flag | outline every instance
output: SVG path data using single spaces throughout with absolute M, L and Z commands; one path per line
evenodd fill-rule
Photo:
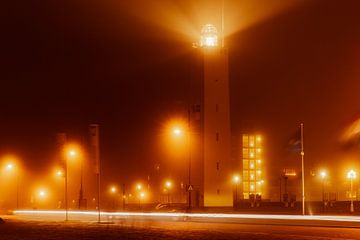
M 288 149 L 292 151 L 300 152 L 301 150 L 301 129 L 300 127 L 297 131 L 292 134 L 288 141 Z

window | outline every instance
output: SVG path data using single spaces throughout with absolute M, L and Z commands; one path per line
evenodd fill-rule
M 248 192 L 249 190 L 249 184 L 246 180 L 246 183 L 244 180 L 243 185 L 243 190 L 244 192 Z
M 248 135 L 244 134 L 242 137 L 243 148 L 244 147 L 249 147 L 249 142 Z
M 251 169 L 255 169 L 255 161 L 254 160 L 250 160 L 249 163 L 250 170 Z
M 244 181 L 248 181 L 249 179 L 249 171 L 243 171 L 243 179 Z
M 243 160 L 243 170 L 248 170 L 249 168 L 249 160 Z
M 249 158 L 249 149 L 247 148 L 243 148 L 243 152 L 242 150 L 243 154 L 242 153 L 243 157 L 244 158 Z

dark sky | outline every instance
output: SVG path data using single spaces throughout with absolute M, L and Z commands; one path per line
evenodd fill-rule
M 126 178 L 136 172 L 142 178 L 160 156 L 154 153 L 163 122 L 173 115 L 185 115 L 184 103 L 187 89 L 188 58 L 191 51 L 191 44 L 196 38 L 202 24 L 212 21 L 219 25 L 220 1 L 189 1 L 185 0 L 148 1 L 144 0 L 124 1 L 103 0 L 99 1 L 14 1 L 1 2 L 0 79 L 1 88 L 0 101 L 0 153 L 14 152 L 21 156 L 26 166 L 34 171 L 43 171 L 52 165 L 56 132 L 65 131 L 74 139 L 80 139 L 87 134 L 87 123 L 97 123 L 101 124 L 103 164 L 109 179 Z M 306 154 L 309 170 L 316 167 L 333 165 L 344 160 L 342 153 L 338 149 L 337 138 L 342 128 L 360 113 L 360 20 L 358 0 L 276 1 L 234 1 L 228 0 L 225 7 L 226 39 L 227 46 L 230 50 L 230 71 L 232 126 L 234 137 L 248 131 L 261 132 L 265 135 L 270 176 L 277 175 L 284 166 L 297 166 L 292 156 L 283 149 L 288 137 L 294 132 L 301 121 L 305 123 L 306 139 Z

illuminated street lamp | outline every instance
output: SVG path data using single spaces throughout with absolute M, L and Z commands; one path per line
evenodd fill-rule
M 177 127 L 173 129 L 173 131 L 174 135 L 179 136 L 182 134 L 182 130 L 179 128 Z
M 167 191 L 168 203 L 168 204 L 170 208 L 170 191 L 172 187 L 172 182 L 169 180 L 168 179 L 165 183 L 165 187 Z
M 141 209 L 141 200 L 145 198 L 145 193 L 144 192 L 140 192 L 139 195 L 139 209 Z
M 68 160 L 73 159 L 78 155 L 76 151 L 77 150 L 66 148 L 65 153 L 65 157 L 64 161 L 65 169 L 64 177 L 65 183 L 65 211 L 66 219 L 64 220 L 68 221 Z
M 56 173 L 56 174 L 58 177 L 62 177 L 63 176 L 63 172 L 60 170 L 59 169 Z
M 325 211 L 325 181 L 327 177 L 327 172 L 325 171 L 321 171 L 320 173 L 320 177 L 322 180 L 322 197 L 323 207 L 323 211 Z
M 188 112 L 188 128 L 186 132 L 183 128 L 178 127 L 174 127 L 172 130 L 172 133 L 176 136 L 182 136 L 184 131 L 186 134 L 187 141 L 188 155 L 189 153 L 188 162 L 188 185 L 187 189 L 188 193 L 188 209 L 190 212 L 191 208 L 191 193 L 192 189 L 191 180 L 191 159 L 190 154 L 191 156 L 190 138 L 190 131 L 189 133 L 190 125 L 190 109 Z
M 137 184 L 136 187 L 136 188 L 139 192 L 142 188 L 142 185 L 141 184 Z
M 111 195 L 113 195 L 113 208 L 115 211 L 116 207 L 116 204 L 117 190 L 116 186 L 111 186 L 109 190 Z
M 114 194 L 115 192 L 116 194 L 117 190 L 115 186 L 113 186 L 110 188 L 110 192 Z
M 19 209 L 19 169 L 18 165 L 16 165 L 12 162 L 10 162 L 5 165 L 5 170 L 8 172 L 16 172 L 13 174 L 16 174 L 16 209 Z
M 347 177 L 350 181 L 350 195 L 349 193 L 350 197 L 350 212 L 352 213 L 354 212 L 353 197 L 353 180 L 356 179 L 357 175 L 357 173 L 352 169 L 347 173 Z
M 232 181 L 233 179 L 233 181 L 235 188 L 235 193 L 234 202 L 234 206 L 236 206 L 238 202 L 238 184 L 240 183 L 240 179 L 239 175 L 234 175 Z

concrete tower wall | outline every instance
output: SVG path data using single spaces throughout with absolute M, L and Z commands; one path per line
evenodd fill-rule
M 231 157 L 230 150 L 231 152 L 230 111 L 229 83 L 228 66 L 228 51 L 224 48 L 217 47 L 215 48 L 203 48 L 204 73 L 203 98 L 204 119 L 203 120 L 203 136 L 204 158 L 204 204 L 206 207 L 215 206 L 233 206 L 233 193 L 231 181 L 232 170 Z

